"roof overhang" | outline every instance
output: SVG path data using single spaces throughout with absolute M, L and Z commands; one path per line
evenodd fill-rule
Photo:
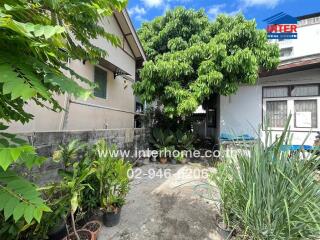
M 114 16 L 122 32 L 124 37 L 128 43 L 136 59 L 142 61 L 146 61 L 146 55 L 144 51 L 141 43 L 138 37 L 134 27 L 128 13 L 126 9 L 120 12 L 114 11 Z
M 295 58 L 284 60 L 280 63 L 277 69 L 270 71 L 263 71 L 259 74 L 261 78 L 266 77 L 283 74 L 301 71 L 308 70 L 316 68 L 320 68 L 320 54 L 314 54 L 312 55 L 311 55 Z

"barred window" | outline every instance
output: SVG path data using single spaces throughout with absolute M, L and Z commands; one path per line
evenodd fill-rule
M 265 122 L 264 125 L 273 128 L 284 128 L 288 118 L 289 113 L 293 113 L 292 120 L 293 118 L 292 127 L 297 128 L 320 128 L 320 123 L 318 117 L 319 106 L 320 102 L 320 84 L 307 84 L 303 85 L 293 85 L 283 86 L 263 87 L 263 95 L 264 113 L 263 118 Z
M 287 119 L 287 101 L 269 101 L 267 102 L 266 103 L 266 114 L 267 126 L 269 127 L 282 128 L 285 126 Z

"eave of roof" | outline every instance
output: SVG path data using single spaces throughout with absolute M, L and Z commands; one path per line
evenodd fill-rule
M 301 20 L 317 17 L 320 16 L 320 12 L 316 12 L 316 13 L 309 14 L 301 16 L 296 17 L 298 18 L 296 19 Z
M 266 77 L 283 74 L 294 72 L 302 71 L 316 68 L 320 68 L 320 54 L 314 54 L 312 55 L 311 55 L 295 58 L 284 60 L 280 63 L 276 70 L 268 71 L 262 71 L 259 75 L 261 78 Z
M 141 43 L 136 32 L 129 15 L 126 9 L 122 10 L 124 11 L 118 12 L 114 12 L 114 16 L 122 32 L 124 37 L 128 43 L 135 56 L 136 59 L 139 60 L 146 61 L 147 58 Z

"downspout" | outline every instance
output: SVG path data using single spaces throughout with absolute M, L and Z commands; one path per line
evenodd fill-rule
M 62 111 L 62 115 L 59 126 L 59 131 L 63 131 L 65 128 L 68 118 L 69 111 L 70 105 L 70 97 L 68 93 L 65 93 L 64 108 Z M 68 57 L 68 63 L 67 65 L 69 69 L 70 67 L 70 60 Z M 70 74 L 70 78 L 72 79 L 72 77 Z

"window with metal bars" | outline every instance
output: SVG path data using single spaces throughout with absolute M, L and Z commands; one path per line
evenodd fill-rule
M 263 87 L 263 93 L 264 125 L 272 128 L 276 128 L 280 129 L 284 127 L 287 120 L 289 114 L 292 113 L 293 115 L 294 125 L 292 122 L 292 127 L 297 129 L 310 128 L 320 128 L 319 118 L 320 90 L 320 84 L 308 84 L 306 85 L 291 85 L 285 86 Z

